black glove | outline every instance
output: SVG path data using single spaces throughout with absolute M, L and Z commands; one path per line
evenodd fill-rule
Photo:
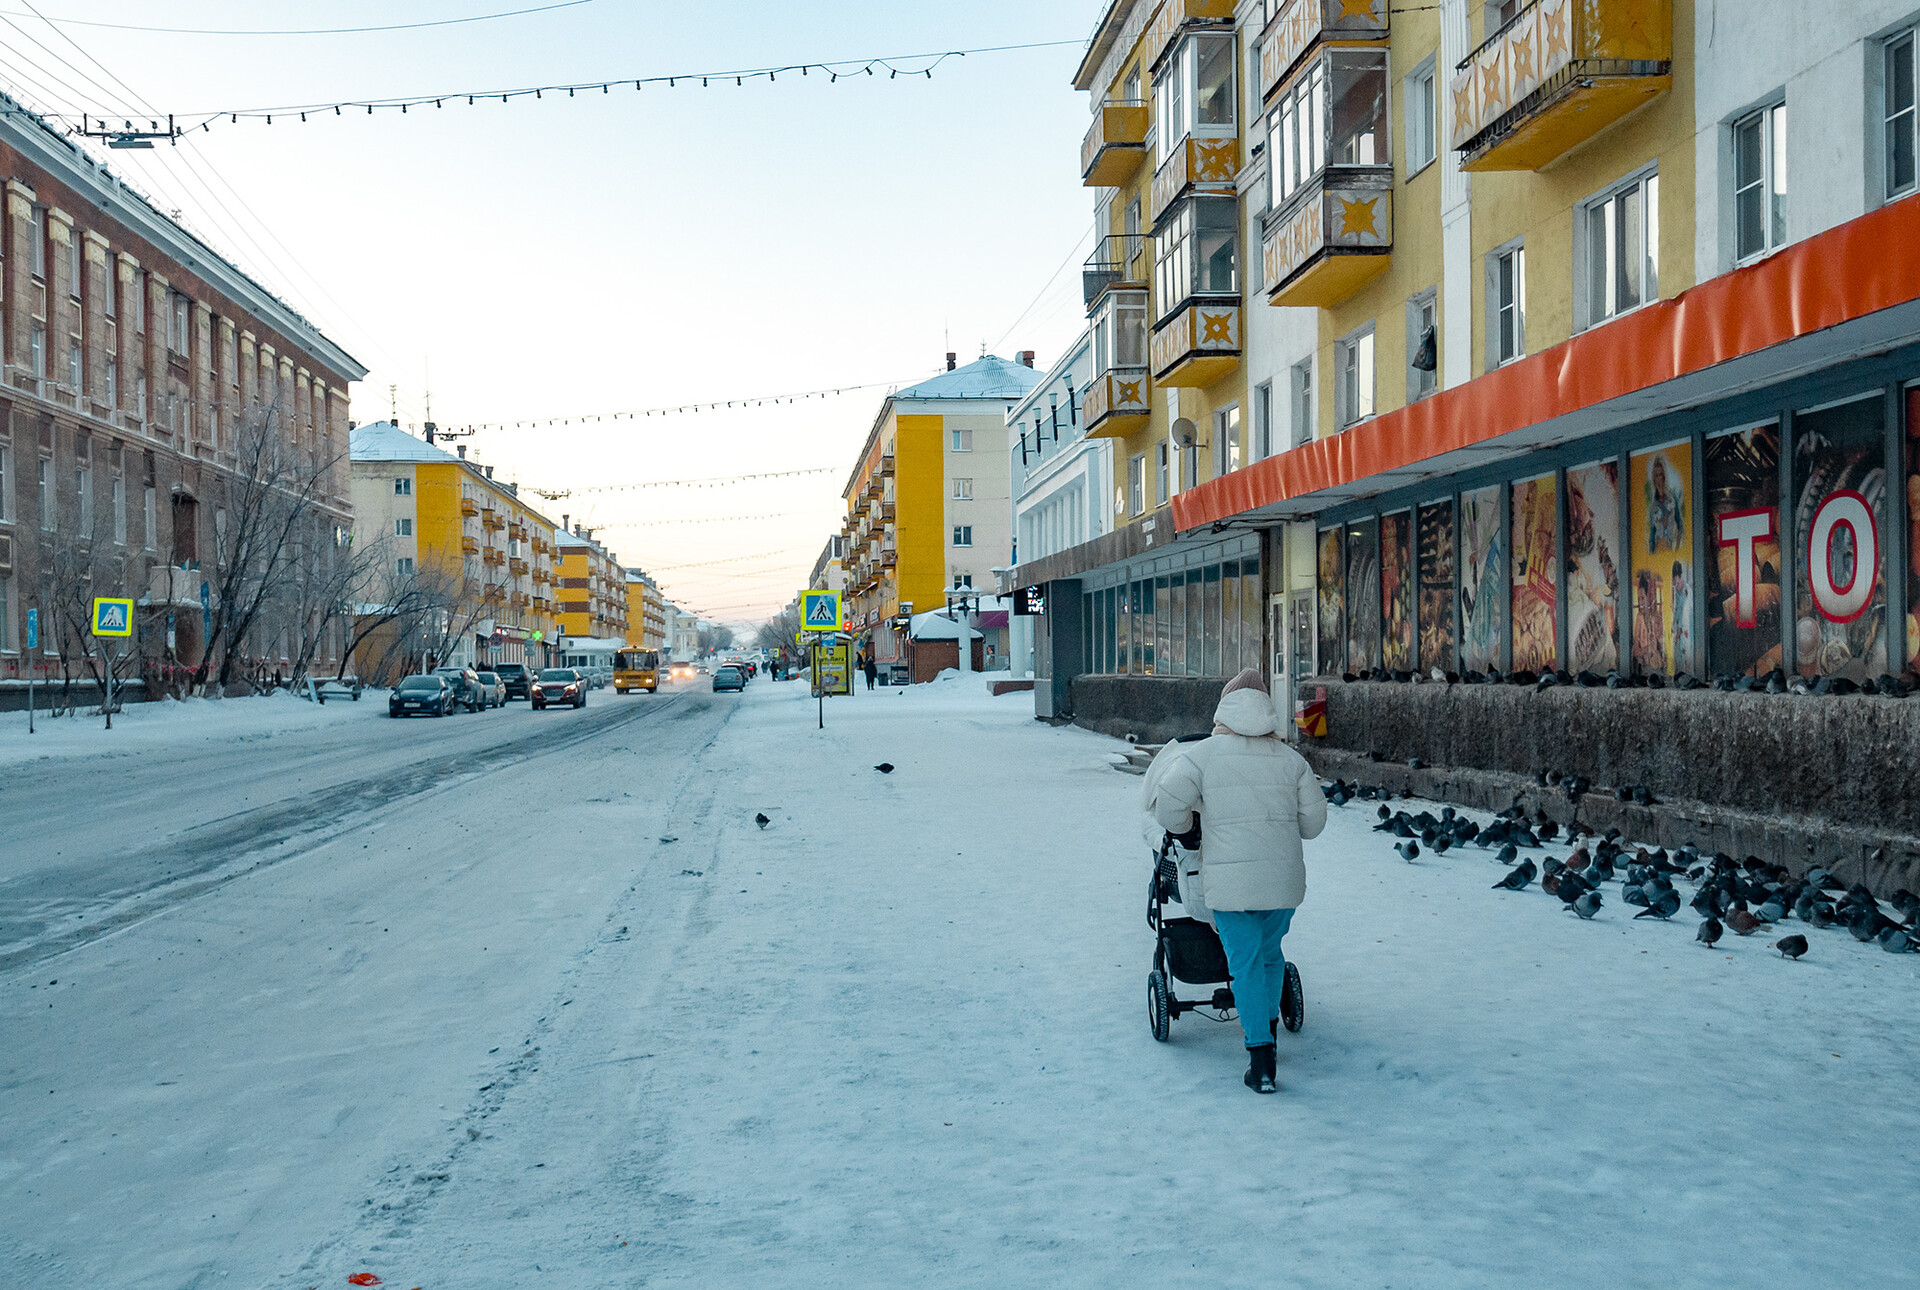
M 1186 849 L 1191 851 L 1200 849 L 1202 833 L 1200 818 L 1197 813 L 1192 816 L 1192 823 L 1189 829 L 1183 833 L 1169 833 L 1173 840 Z

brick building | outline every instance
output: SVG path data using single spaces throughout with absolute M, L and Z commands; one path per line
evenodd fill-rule
M 366 370 L 302 316 L 36 117 L 0 95 L 0 178 L 6 183 L 5 217 L 0 227 L 0 686 L 58 676 L 89 645 L 71 610 L 93 594 L 135 599 L 139 670 L 149 693 L 183 684 L 213 644 L 237 674 L 261 677 L 334 661 L 344 633 L 307 593 L 331 574 L 351 524 L 346 457 L 348 385 Z M 279 505 L 295 486 L 303 496 L 290 545 L 256 616 L 235 601 L 260 589 L 232 566 L 253 555 L 244 526 L 227 522 L 255 505 Z M 24 631 L 29 607 L 40 610 L 40 648 L 28 656 Z M 284 487 L 265 500 L 258 484 L 267 469 Z

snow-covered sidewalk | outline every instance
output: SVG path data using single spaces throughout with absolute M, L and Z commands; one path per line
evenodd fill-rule
M 1904 1024 L 1920 988 L 1920 962 L 1826 935 L 1804 962 L 1784 962 L 1757 938 L 1701 949 L 1690 920 L 1633 922 L 1617 903 L 1583 924 L 1542 894 L 1490 891 L 1502 870 L 1477 848 L 1409 866 L 1375 833 L 1371 804 L 1343 807 L 1310 852 L 1311 892 L 1287 944 L 1306 977 L 1307 1026 L 1281 1043 L 1280 1097 L 1256 1098 L 1242 1087 L 1238 1028 L 1188 1016 L 1163 1046 L 1148 1036 L 1144 986 L 1151 949 L 1135 780 L 1109 770 L 1113 740 L 1033 722 L 1029 695 L 988 699 L 974 678 L 829 702 L 824 735 L 800 687 L 754 685 L 716 746 L 669 842 L 639 838 L 638 884 L 562 992 L 569 1001 L 497 1105 L 477 1090 L 455 1150 L 429 1168 L 405 1159 L 372 1199 L 407 1217 L 366 1219 L 321 1265 L 333 1277 L 350 1247 L 390 1283 L 625 1285 L 1202 1285 L 1560 1287 L 1915 1284 L 1910 1235 L 1920 1217 L 1920 1066 Z
M 169 748 L 188 758 L 205 745 L 313 730 L 386 715 L 386 690 L 365 690 L 358 702 L 332 698 L 322 706 L 281 689 L 265 696 L 213 700 L 199 699 L 130 703 L 114 714 L 112 730 L 105 729 L 105 719 L 86 707 L 55 719 L 45 711 L 48 695 L 42 688 L 29 735 L 29 715 L 25 710 L 0 713 L 0 766 L 46 757 L 109 756 Z

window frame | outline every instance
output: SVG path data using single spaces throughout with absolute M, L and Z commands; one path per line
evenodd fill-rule
M 1732 222 L 1732 263 L 1737 266 L 1757 262 L 1784 247 L 1789 242 L 1785 223 L 1790 194 L 1785 185 L 1790 171 L 1786 155 L 1787 106 L 1783 96 L 1736 117 L 1729 125 L 1730 156 L 1729 171 L 1731 197 L 1729 206 Z M 1755 249 L 1743 247 L 1742 196 L 1756 189 L 1760 208 L 1760 243 Z M 1742 173 L 1742 131 L 1752 128 L 1760 140 L 1760 173 L 1744 183 Z
M 1402 82 L 1403 152 L 1406 158 L 1404 178 L 1410 180 L 1436 162 L 1439 157 L 1438 127 L 1439 109 L 1436 53 L 1428 55 Z M 1424 121 L 1417 120 L 1416 113 L 1424 108 Z M 1423 146 L 1416 150 L 1416 138 Z
M 974 527 L 970 524 L 952 526 L 952 546 L 956 548 L 971 548 L 973 544 L 972 536 Z
M 1156 507 L 1165 506 L 1170 501 L 1172 459 L 1170 441 L 1161 438 L 1156 445 L 1155 464 L 1156 472 Z
M 1128 513 L 1134 517 L 1145 513 L 1145 473 L 1146 453 L 1141 453 L 1130 456 L 1128 464 Z
M 1920 28 L 1910 26 L 1884 38 L 1882 42 L 1881 99 L 1882 136 L 1880 154 L 1883 199 L 1888 203 L 1920 190 L 1920 64 Z M 1903 57 L 1908 101 L 1897 108 L 1893 101 L 1896 82 L 1895 61 Z M 1905 159 L 1909 173 L 1906 182 L 1897 184 L 1895 160 L 1896 130 L 1905 150 Z
M 973 477 L 952 477 L 952 487 L 951 500 L 960 501 L 973 501 Z
M 1298 447 L 1314 441 L 1317 437 L 1317 423 L 1315 415 L 1314 357 L 1310 355 L 1294 363 L 1289 370 L 1289 413 L 1292 433 L 1289 442 L 1291 447 Z
M 412 523 L 412 518 L 402 516 L 395 519 L 394 537 L 413 538 Z
M 1240 431 L 1242 420 L 1238 403 L 1232 403 L 1213 412 L 1215 477 L 1227 475 L 1239 469 L 1243 463 L 1244 455 L 1240 442 Z
M 1608 322 L 1659 300 L 1659 176 L 1657 163 L 1642 167 L 1580 203 L 1576 210 L 1575 244 L 1576 270 L 1574 284 L 1581 330 Z M 1625 229 L 1619 218 L 1619 209 L 1628 196 L 1638 193 L 1638 233 L 1641 253 L 1639 299 L 1622 306 L 1617 295 L 1623 281 L 1621 259 Z M 1594 241 L 1596 217 L 1600 219 L 1606 254 L 1605 268 L 1596 270 Z M 1605 275 L 1605 300 L 1595 301 L 1594 277 L 1597 270 Z
M 1255 462 L 1275 454 L 1272 409 L 1272 382 L 1268 380 L 1255 386 L 1251 400 L 1252 438 L 1250 455 Z
M 973 449 L 973 432 L 971 428 L 961 427 L 951 427 L 951 451 L 971 453 Z
M 1407 384 L 1406 403 L 1411 404 L 1432 396 L 1439 391 L 1438 332 L 1439 315 L 1437 285 L 1416 293 L 1406 301 L 1406 364 Z M 1415 368 L 1413 363 L 1429 326 L 1435 333 L 1436 364 L 1433 370 L 1425 371 Z
M 1378 379 L 1376 325 L 1372 320 L 1335 341 L 1335 420 L 1337 432 L 1344 432 L 1374 417 L 1378 409 Z M 1363 367 L 1367 387 L 1363 401 L 1360 388 Z M 1358 407 L 1364 401 L 1364 410 Z
M 1490 251 L 1486 258 L 1487 325 L 1486 330 L 1486 370 L 1491 371 L 1526 357 L 1527 271 L 1524 238 L 1517 238 Z M 1512 264 L 1511 279 L 1515 288 L 1512 300 L 1504 296 L 1501 274 L 1503 264 Z M 1503 322 L 1510 309 L 1513 315 L 1512 348 L 1508 350 Z

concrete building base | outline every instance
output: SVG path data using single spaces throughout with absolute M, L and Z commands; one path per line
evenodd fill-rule
M 1117 737 L 1131 736 L 1139 743 L 1162 743 L 1183 735 L 1211 731 L 1213 714 L 1226 681 L 1166 677 L 1079 675 L 1071 679 L 1069 714 L 1075 724 Z

